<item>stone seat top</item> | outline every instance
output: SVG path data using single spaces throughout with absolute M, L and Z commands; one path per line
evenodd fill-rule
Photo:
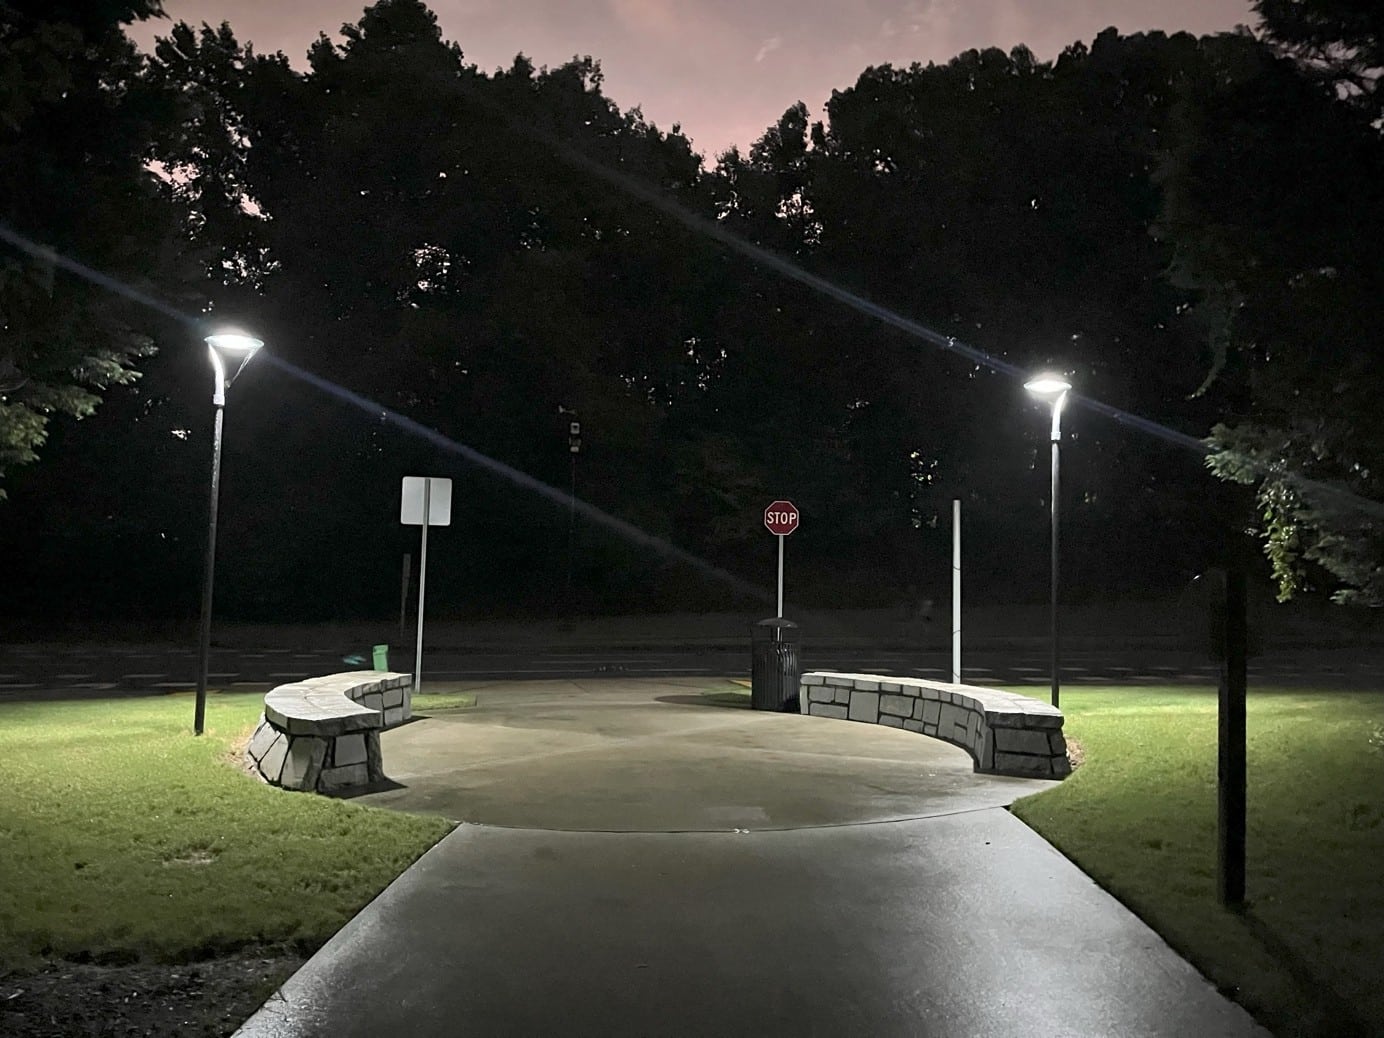
M 379 711 L 362 706 L 354 698 L 382 691 L 386 685 L 393 687 L 408 675 L 377 671 L 358 671 L 315 678 L 276 687 L 265 695 L 264 708 L 266 717 L 277 726 L 293 734 L 339 735 L 346 732 L 380 728 L 384 725 Z
M 1061 727 L 1063 715 L 1059 709 L 1029 696 L 996 688 L 939 682 L 919 678 L 823 671 L 803 673 L 801 680 L 804 686 L 849 683 L 860 691 L 877 691 L 887 694 L 905 694 L 952 703 L 982 711 L 988 716 L 1021 715 L 1023 727 Z
M 353 698 L 381 691 L 388 687 L 398 687 L 412 679 L 410 674 L 372 670 L 362 670 L 315 677 L 282 687 L 287 688 L 307 687 L 315 691 L 332 691 Z

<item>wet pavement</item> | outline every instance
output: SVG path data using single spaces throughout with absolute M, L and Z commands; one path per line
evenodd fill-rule
M 720 683 L 694 679 L 459 685 L 479 698 L 475 709 L 439 713 L 384 735 L 385 770 L 398 785 L 357 798 L 362 803 L 434 812 L 463 822 L 326 944 L 239 1033 L 247 1036 L 454 1035 L 1247 1035 L 1264 1033 L 1123 907 L 1002 806 L 1051 783 L 975 775 L 965 752 L 912 733 L 842 721 L 755 712 L 717 704 L 700 693 Z

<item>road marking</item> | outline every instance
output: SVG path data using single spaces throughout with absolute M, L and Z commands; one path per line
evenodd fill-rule
M 121 680 L 146 680 L 167 677 L 166 672 L 158 672 L 156 673 L 130 673 L 121 675 Z
M 90 673 L 71 673 L 69 674 L 59 674 L 55 675 L 55 680 L 62 681 L 74 681 L 93 678 L 95 676 Z

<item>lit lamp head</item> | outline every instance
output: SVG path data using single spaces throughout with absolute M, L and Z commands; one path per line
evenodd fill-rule
M 1035 397 L 1052 405 L 1052 425 L 1051 438 L 1055 441 L 1060 440 L 1060 415 L 1068 394 L 1072 387 L 1069 381 L 1061 376 L 1053 373 L 1043 373 L 1025 383 L 1025 389 Z
M 225 402 L 225 390 L 263 346 L 263 341 L 238 330 L 226 329 L 205 337 L 215 374 L 214 404 L 221 407 Z M 227 361 L 238 364 L 231 376 L 227 377 Z

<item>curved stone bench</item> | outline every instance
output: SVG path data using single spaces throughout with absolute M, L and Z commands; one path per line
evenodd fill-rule
M 977 772 L 1009 776 L 1060 778 L 1070 774 L 1061 711 L 1034 698 L 998 689 L 942 683 L 913 678 L 811 671 L 801 677 L 799 708 L 803 714 L 887 725 L 942 739 L 969 752 Z
M 330 793 L 384 779 L 379 734 L 384 729 L 396 726 L 411 718 L 411 675 L 379 671 L 356 671 L 319 677 L 277 687 L 266 694 L 263 716 L 249 744 L 248 753 L 258 773 L 269 783 L 283 788 Z

